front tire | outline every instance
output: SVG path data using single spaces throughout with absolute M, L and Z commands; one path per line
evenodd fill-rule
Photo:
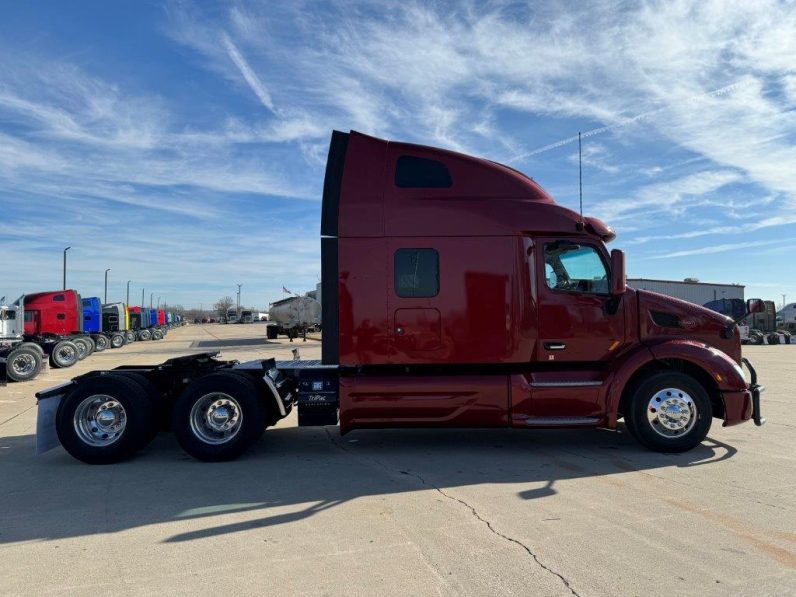
M 240 375 L 229 372 L 211 374 L 193 381 L 178 398 L 173 409 L 172 427 L 179 443 L 188 454 L 202 461 L 228 461 L 240 456 L 261 437 L 267 423 L 267 411 L 263 399 L 254 382 Z
M 662 452 L 682 452 L 690 450 L 701 443 L 709 431 L 712 421 L 712 409 L 710 400 L 704 387 L 691 376 L 677 372 L 660 372 L 652 375 L 643 380 L 632 390 L 628 410 L 625 414 L 625 422 L 632 435 L 642 444 L 652 450 Z
M 163 333 L 158 329 L 153 330 L 153 331 L 151 336 L 152 340 L 161 340 L 163 337 Z
M 125 337 L 121 334 L 113 334 L 110 340 L 111 347 L 115 349 L 120 347 L 124 345 Z
M 64 340 L 59 342 L 54 346 L 52 354 L 50 356 L 51 364 L 57 368 L 67 368 L 72 366 L 79 361 L 79 350 L 73 341 Z
M 144 389 L 135 381 L 122 375 L 109 374 L 81 381 L 75 389 L 62 400 L 56 415 L 56 429 L 60 442 L 70 455 L 88 464 L 109 464 L 127 459 L 144 446 L 151 438 L 151 430 L 154 425 L 154 406 Z
M 7 378 L 19 382 L 31 380 L 37 376 L 41 369 L 42 365 L 42 355 L 39 351 L 29 347 L 21 346 L 11 351 L 7 358 L 6 367 Z
M 146 329 L 143 329 L 139 331 L 139 339 L 143 341 L 149 340 L 151 339 L 151 335 L 150 331 Z
M 135 342 L 136 338 L 135 332 L 131 331 L 133 330 L 129 330 L 125 333 L 128 344 Z

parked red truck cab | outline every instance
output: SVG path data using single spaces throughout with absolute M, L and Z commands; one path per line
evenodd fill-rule
M 389 142 L 353 133 L 334 133 L 327 170 L 322 219 L 324 285 L 336 275 L 337 287 L 324 288 L 324 331 L 339 327 L 339 333 L 323 335 L 324 362 L 340 364 L 340 425 L 343 432 L 360 427 L 437 425 L 452 426 L 615 426 L 622 415 L 636 434 L 652 431 L 645 443 L 673 447 L 687 443 L 683 438 L 715 415 L 731 426 L 753 417 L 752 393 L 742 371 L 740 335 L 729 319 L 702 307 L 646 291 L 625 288 L 624 254 L 605 248 L 615 235 L 606 224 L 561 207 L 532 179 L 506 166 L 440 149 Z M 643 406 L 634 397 L 643 385 Z M 654 402 L 663 396 L 662 407 L 655 409 Z
M 26 335 L 37 336 L 48 334 L 60 335 L 61 336 L 82 332 L 82 303 L 80 295 L 74 290 L 62 290 L 29 294 L 24 296 L 24 327 Z
M 339 424 L 342 434 L 361 428 L 398 427 L 616 427 L 620 417 L 639 442 L 658 451 L 684 451 L 702 442 L 715 417 L 730 426 L 753 418 L 760 425 L 760 388 L 753 367 L 742 357 L 739 330 L 732 320 L 711 310 L 650 292 L 625 287 L 625 255 L 606 246 L 616 235 L 605 223 L 562 207 L 531 178 L 502 164 L 437 148 L 385 141 L 358 133 L 333 132 L 324 185 L 321 225 L 323 336 L 321 361 L 259 361 L 244 365 L 212 360 L 212 354 L 171 361 L 151 373 L 134 369 L 161 387 L 161 397 L 173 406 L 171 424 L 183 448 L 204 460 L 222 460 L 239 455 L 258 434 L 245 435 L 246 425 L 272 424 L 298 405 L 300 425 Z M 38 396 L 63 398 L 66 435 L 79 428 L 68 405 L 87 399 L 89 381 Z M 233 376 L 249 375 L 265 402 L 249 397 Z M 227 397 L 215 404 L 207 401 L 220 393 Z M 744 362 L 750 370 L 748 383 L 742 368 Z M 103 397 L 113 389 L 102 386 Z

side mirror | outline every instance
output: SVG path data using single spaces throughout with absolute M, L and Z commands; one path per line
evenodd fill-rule
M 765 310 L 765 302 L 761 299 L 748 299 L 747 302 L 747 308 L 746 310 L 748 314 L 752 314 L 762 312 Z
M 611 296 L 620 296 L 626 292 L 625 256 L 623 251 L 618 249 L 613 249 L 611 252 Z

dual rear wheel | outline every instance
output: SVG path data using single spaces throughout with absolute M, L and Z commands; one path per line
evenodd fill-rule
M 175 402 L 172 418 L 172 427 L 179 443 L 184 450 L 197 459 L 205 461 L 225 461 L 237 458 L 256 442 L 265 430 L 268 418 L 267 409 L 263 401 L 265 395 L 257 381 L 244 373 L 226 371 L 209 375 L 192 382 Z
M 55 344 L 50 355 L 50 360 L 52 365 L 57 368 L 67 368 L 72 366 L 79 361 L 80 350 L 76 344 L 69 340 L 63 340 Z
M 41 369 L 43 362 L 43 356 L 38 346 L 33 346 L 21 345 L 10 352 L 7 358 L 6 366 L 6 370 L 8 378 L 18 382 L 31 380 L 37 376 Z
M 92 464 L 109 464 L 127 459 L 144 447 L 157 433 L 164 417 L 160 393 L 144 375 L 131 372 L 114 372 L 81 381 L 74 390 L 63 398 L 56 415 L 56 429 L 61 443 L 70 454 L 81 461 Z M 225 371 L 204 376 L 190 383 L 175 402 L 171 418 L 172 428 L 182 448 L 197 459 L 205 461 L 224 461 L 237 458 L 257 441 L 265 429 L 268 419 L 268 410 L 263 401 L 265 395 L 258 381 L 241 372 Z

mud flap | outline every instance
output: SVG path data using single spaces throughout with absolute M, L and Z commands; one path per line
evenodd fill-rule
M 60 403 L 63 398 L 63 394 L 37 401 L 38 402 L 35 456 L 37 456 L 45 453 L 61 445 L 56 430 L 56 416 Z

